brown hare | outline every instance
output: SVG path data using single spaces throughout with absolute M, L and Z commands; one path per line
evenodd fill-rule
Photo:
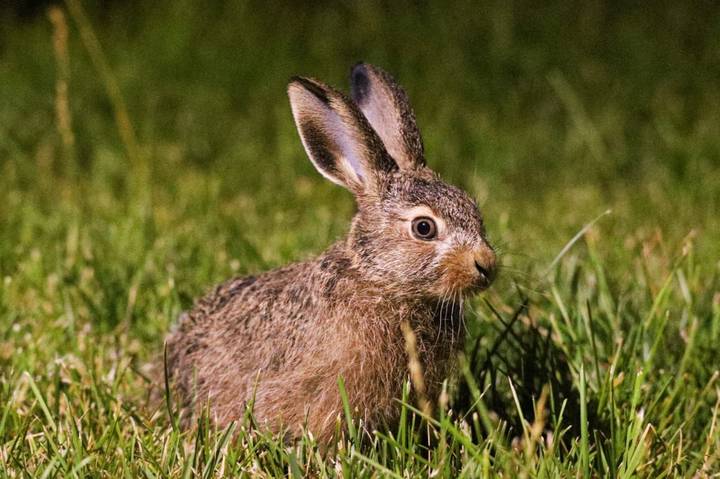
M 314 259 L 253 276 L 232 279 L 214 289 L 181 318 L 167 340 L 167 368 L 171 387 L 177 393 L 186 421 L 207 405 L 212 419 L 220 427 L 243 416 L 247 403 L 254 398 L 254 414 L 259 423 L 275 431 L 285 428 L 295 436 L 306 426 L 322 444 L 332 441 L 342 406 L 337 377 L 343 376 L 350 407 L 369 429 L 392 423 L 399 413 L 398 399 L 409 373 L 402 324 L 408 325 L 414 333 L 429 397 L 436 395 L 462 342 L 463 299 L 490 286 L 496 271 L 496 255 L 487 240 L 479 207 L 465 192 L 444 182 L 425 163 L 422 141 L 406 94 L 383 69 L 360 63 L 351 70 L 352 99 L 315 79 L 293 77 L 287 89 L 295 122 L 308 157 L 322 175 L 352 192 L 358 207 L 347 235 Z

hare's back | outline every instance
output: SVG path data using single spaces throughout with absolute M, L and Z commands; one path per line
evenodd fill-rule
M 219 368 L 229 368 L 237 374 L 252 373 L 260 369 L 276 369 L 289 360 L 295 359 L 298 347 L 309 329 L 306 324 L 315 317 L 317 297 L 312 293 L 314 276 L 306 264 L 299 263 L 256 276 L 234 278 L 218 286 L 197 302 L 189 312 L 182 314 L 175 329 L 168 339 L 168 356 L 173 375 L 177 378 L 187 375 L 211 374 Z

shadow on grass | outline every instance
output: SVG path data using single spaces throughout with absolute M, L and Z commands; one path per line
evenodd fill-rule
M 490 303 L 486 303 L 500 323 L 497 336 L 488 349 L 480 345 L 482 337 L 478 337 L 468 355 L 468 365 L 476 383 L 484 393 L 483 400 L 488 409 L 497 415 L 498 420 L 507 424 L 510 438 L 523 436 L 522 418 L 531 423 L 535 420 L 535 410 L 537 401 L 544 387 L 549 387 L 548 415 L 545 430 L 568 430 L 559 437 L 564 450 L 569 450 L 574 439 L 580 437 L 581 425 L 580 393 L 572 373 L 570 362 L 561 348 L 555 344 L 551 336 L 551 330 L 539 327 L 535 321 L 529 320 L 529 300 L 525 298 L 510 318 L 503 317 Z M 596 398 L 589 397 L 587 406 L 589 430 L 608 435 L 610 426 L 599 414 Z M 467 382 L 462 380 L 453 407 L 462 414 L 473 408 L 473 396 Z M 522 416 L 520 416 L 509 386 L 511 380 L 514 387 Z M 524 316 L 528 321 L 520 321 Z

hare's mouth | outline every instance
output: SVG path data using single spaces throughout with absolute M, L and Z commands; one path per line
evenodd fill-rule
M 493 269 L 487 268 L 478 263 L 471 263 L 470 269 L 467 266 L 453 270 L 446 270 L 441 281 L 441 285 L 438 289 L 438 296 L 450 296 L 457 295 L 464 298 L 469 298 L 489 288 L 492 284 L 496 275 Z
M 474 270 L 466 274 L 459 288 L 466 297 L 475 295 L 489 288 L 492 284 L 495 278 L 496 274 L 494 269 L 485 267 L 478 262 L 474 262 Z
M 438 268 L 441 273 L 442 290 L 458 291 L 465 297 L 471 296 L 489 288 L 496 276 L 496 257 L 494 251 L 484 242 L 478 246 L 463 245 L 459 247 L 451 249 L 443 255 Z

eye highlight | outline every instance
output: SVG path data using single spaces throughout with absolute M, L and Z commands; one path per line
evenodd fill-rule
M 428 217 L 418 217 L 412 220 L 411 229 L 414 236 L 418 239 L 427 241 L 435 238 L 437 234 L 437 228 L 436 224 L 434 220 Z

